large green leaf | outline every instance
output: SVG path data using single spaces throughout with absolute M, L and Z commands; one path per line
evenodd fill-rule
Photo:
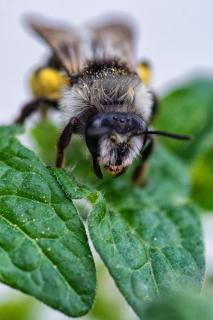
M 208 132 L 212 129 L 213 106 L 213 79 L 203 78 L 205 79 L 197 79 L 186 83 L 172 90 L 161 99 L 160 110 L 155 121 L 155 126 L 161 129 L 181 133 L 193 134 L 193 141 L 186 143 L 177 143 L 177 141 L 162 138 L 162 141 L 174 151 L 182 158 L 184 157 L 186 160 L 190 160 L 194 158 L 198 152 L 200 153 L 199 147 Z
M 16 127 L 0 127 L 0 199 L 1 203 L 0 210 L 0 281 L 33 296 L 68 315 L 77 316 L 84 314 L 90 309 L 94 298 L 95 288 L 95 270 L 84 227 L 70 198 L 68 198 L 51 172 L 37 158 L 34 154 L 19 143 L 14 136 Z
M 197 211 L 192 205 L 188 204 L 159 207 L 148 206 L 143 208 L 139 211 L 126 208 L 125 214 L 132 217 L 125 220 L 124 215 L 117 211 L 106 207 L 105 203 L 99 199 L 89 217 L 89 227 L 90 235 L 96 249 L 101 256 L 121 291 L 135 311 L 142 317 L 144 303 L 151 300 L 159 294 L 186 287 L 192 287 L 199 290 L 202 284 L 204 272 L 203 248 L 199 216 Z
M 91 201 L 94 205 L 88 219 L 89 232 L 94 245 L 106 265 L 119 288 L 129 303 L 137 313 L 141 317 L 144 308 L 145 302 L 150 301 L 160 294 L 171 290 L 190 287 L 200 291 L 202 285 L 204 274 L 204 262 L 202 236 L 199 213 L 195 207 L 182 198 L 182 202 L 177 198 L 171 198 L 163 203 L 153 202 L 152 196 L 146 193 L 146 202 L 142 203 L 138 206 L 134 192 L 129 197 L 135 199 L 135 201 L 125 205 L 120 204 L 120 209 L 118 203 L 116 209 L 111 207 L 111 205 L 105 201 L 100 192 L 92 193 L 82 186 L 78 186 L 73 193 L 73 178 L 67 179 L 67 173 L 63 170 L 51 169 L 67 195 L 71 198 L 80 198 L 85 197 Z M 144 190 L 141 188 L 141 197 L 143 197 Z
M 213 200 L 210 196 L 213 190 L 213 183 L 212 185 L 213 175 L 212 158 L 213 152 L 213 127 L 212 123 L 213 113 L 213 78 L 204 78 L 187 82 L 181 86 L 172 90 L 161 99 L 161 107 L 159 112 L 155 121 L 155 126 L 161 129 L 182 133 L 189 133 L 193 135 L 193 140 L 190 142 L 179 142 L 161 138 L 165 144 L 182 159 L 184 159 L 188 165 L 191 176 L 192 187 L 191 194 L 192 198 L 200 205 L 206 209 L 211 210 L 213 209 Z
M 201 288 L 204 276 L 204 254 L 199 210 L 189 202 L 189 178 L 185 167 L 180 161 L 161 146 L 157 145 L 149 162 L 145 179 L 145 184 L 141 186 L 135 186 L 131 184 L 131 176 L 133 168 L 127 175 L 115 180 L 111 179 L 101 183 L 99 187 L 104 193 L 108 205 L 99 200 L 89 217 L 89 232 L 95 247 L 101 256 L 121 291 L 135 311 L 141 316 L 146 301 L 152 300 L 156 296 L 171 290 L 188 287 Z

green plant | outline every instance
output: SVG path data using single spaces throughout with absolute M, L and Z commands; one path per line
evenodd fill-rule
M 57 169 L 48 167 L 31 151 L 26 148 L 17 140 L 16 135 L 21 134 L 21 129 L 15 126 L 4 126 L 0 127 L 0 268 L 0 281 L 31 295 L 68 315 L 79 316 L 87 313 L 92 306 L 96 287 L 96 274 L 93 259 L 88 242 L 89 237 L 124 297 L 141 319 L 163 319 L 157 311 L 151 318 L 152 303 L 155 309 L 169 295 L 168 305 L 173 307 L 177 292 L 187 289 L 192 289 L 199 292 L 203 284 L 205 268 L 202 231 L 200 219 L 200 214 L 203 210 L 196 206 L 194 200 L 204 207 L 213 208 L 208 196 L 211 185 L 205 185 L 206 194 L 200 198 L 196 194 L 205 184 L 205 180 L 197 178 L 198 172 L 212 172 L 212 163 L 210 159 L 212 146 L 208 138 L 212 131 L 209 119 L 210 105 L 213 100 L 212 90 L 213 80 L 207 79 L 189 83 L 171 93 L 162 99 L 162 110 L 156 120 L 155 126 L 162 129 L 171 126 L 173 131 L 193 133 L 195 137 L 191 144 L 176 143 L 163 145 L 164 141 L 158 143 L 148 166 L 144 186 L 132 186 L 130 176 L 134 166 L 123 176 L 118 179 L 107 178 L 100 182 L 92 174 L 90 161 L 76 139 L 66 153 L 66 169 Z M 49 120 L 40 120 L 31 132 L 37 152 L 45 163 L 52 165 L 57 127 Z M 184 118 L 193 113 L 188 127 Z M 192 319 L 189 317 L 179 317 L 177 309 L 177 319 Z

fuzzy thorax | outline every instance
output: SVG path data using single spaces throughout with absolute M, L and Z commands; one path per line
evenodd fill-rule
M 77 117 L 81 119 L 82 115 L 94 113 L 115 112 L 124 112 L 136 114 L 142 117 L 145 121 L 149 122 L 152 110 L 152 96 L 148 89 L 138 78 L 133 76 L 134 77 L 110 77 L 102 78 L 89 82 L 89 80 L 83 80 L 71 87 L 66 86 L 62 92 L 62 96 L 60 100 L 60 107 L 62 114 L 62 121 L 65 126 L 72 117 Z
M 127 135 L 121 135 L 114 132 L 109 136 L 104 136 L 100 139 L 99 148 L 100 155 L 98 159 L 100 165 L 104 166 L 106 170 L 113 174 L 117 174 L 129 166 L 140 152 L 143 146 L 143 139 L 139 137 L 130 137 Z

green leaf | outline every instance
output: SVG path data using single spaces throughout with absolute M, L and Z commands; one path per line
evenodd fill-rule
M 134 310 L 141 316 L 146 302 L 152 300 L 159 294 L 188 286 L 200 290 L 204 274 L 204 262 L 202 236 L 199 213 L 195 207 L 185 201 L 188 190 L 187 183 L 187 176 L 181 175 L 182 164 L 177 160 L 174 164 L 173 159 L 163 148 L 157 148 L 150 165 L 150 175 L 146 179 L 155 179 L 143 188 L 127 185 L 127 178 L 107 181 L 101 185 L 101 189 L 105 190 L 106 202 L 101 193 L 90 191 L 83 186 L 78 186 L 73 194 L 73 177 L 68 179 L 63 175 L 68 174 L 63 170 L 52 169 L 67 196 L 74 198 L 88 198 L 94 205 L 88 219 L 89 232 L 94 245 L 110 272 L 120 290 Z M 161 199 L 164 191 L 168 197 Z M 161 181 L 161 188 L 156 188 Z M 126 182 L 126 190 L 123 186 Z M 112 208 L 110 203 L 116 206 Z M 169 166 L 170 162 L 174 165 Z
M 94 245 L 126 299 L 141 318 L 145 302 L 150 301 L 160 294 L 184 287 L 192 287 L 198 290 L 201 288 L 204 275 L 204 264 L 202 235 L 199 216 L 196 208 L 189 204 L 175 205 L 166 205 L 163 207 L 146 206 L 138 210 L 128 208 L 122 213 L 115 209 L 107 208 L 102 198 L 99 198 L 89 217 L 88 223 L 90 235 Z M 124 219 L 127 214 L 129 219 Z
M 126 299 L 141 318 L 145 303 L 153 299 L 158 295 L 169 291 L 187 286 L 200 289 L 203 281 L 204 273 L 204 259 L 202 235 L 199 212 L 187 199 L 189 192 L 189 185 L 188 176 L 185 168 L 181 162 L 158 144 L 149 162 L 144 186 L 132 186 L 131 181 L 131 169 L 128 175 L 124 176 L 119 179 L 103 182 L 100 186 L 107 200 L 107 205 L 100 197 L 90 215 L 88 224 L 90 235 L 94 245 Z
M 143 313 L 143 320 L 194 320 L 212 320 L 213 316 L 213 309 L 212 302 L 211 300 L 194 294 L 190 292 L 178 292 L 171 295 L 161 297 L 150 303 L 146 307 Z
M 58 129 L 52 122 L 47 119 L 43 119 L 38 120 L 30 132 L 30 135 L 33 139 L 36 150 L 39 154 L 40 158 L 48 165 L 54 165 L 55 161 L 56 146 L 58 135 Z
M 0 197 L 1 201 L 0 214 L 0 281 L 35 297 L 47 304 L 71 316 L 79 316 L 88 312 L 93 302 L 95 291 L 95 270 L 84 227 L 72 202 L 70 197 L 68 198 L 60 186 L 55 177 L 37 158 L 33 153 L 20 144 L 13 135 L 17 130 L 12 127 L 0 127 Z M 73 182 L 72 188 L 76 187 Z
M 191 198 L 195 201 L 201 206 L 207 210 L 212 211 L 213 207 L 213 197 L 211 196 L 213 188 L 213 130 L 211 130 L 206 136 L 203 142 L 200 146 L 200 151 L 194 161 L 191 165 L 191 175 L 192 183 Z
M 192 80 L 174 89 L 164 97 L 162 98 L 160 111 L 155 121 L 155 126 L 161 129 L 181 133 L 188 133 L 193 135 L 193 140 L 190 142 L 179 142 L 172 140 L 162 138 L 161 141 L 166 145 L 182 159 L 185 159 L 188 166 L 191 177 L 192 186 L 191 195 L 194 201 L 204 208 L 209 210 L 213 210 L 213 200 L 210 196 L 213 187 L 212 183 L 213 177 L 212 157 L 213 151 L 213 132 L 212 128 L 213 108 L 213 79 L 209 78 Z
M 69 199 L 73 200 L 74 199 L 80 199 L 85 198 L 92 203 L 95 203 L 100 194 L 92 189 L 84 185 L 78 183 L 71 173 L 71 172 L 68 171 L 62 168 L 58 169 L 59 168 L 51 168 L 49 169 L 55 177 Z
M 161 140 L 182 158 L 184 157 L 188 161 L 194 158 L 199 151 L 199 147 L 205 137 L 207 132 L 212 128 L 212 124 L 213 110 L 212 106 L 213 102 L 213 79 L 207 78 L 205 79 L 197 79 L 186 83 L 172 90 L 161 99 L 160 111 L 157 116 L 155 122 L 155 126 L 160 129 L 180 133 L 192 134 L 194 138 L 191 142 L 180 142 L 178 144 L 176 140 L 162 138 Z

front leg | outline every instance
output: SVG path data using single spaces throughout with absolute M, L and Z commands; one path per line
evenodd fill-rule
M 26 119 L 32 114 L 39 110 L 42 104 L 52 108 L 57 108 L 58 106 L 58 102 L 55 100 L 51 100 L 45 97 L 39 97 L 32 100 L 28 103 L 23 106 L 19 115 L 15 121 L 16 124 L 23 124 Z
M 64 151 L 70 142 L 72 134 L 74 131 L 76 126 L 79 122 L 78 118 L 74 118 L 71 118 L 69 122 L 64 129 L 61 134 L 58 141 L 57 146 L 56 165 L 56 167 L 60 168 L 63 167 L 64 157 Z
M 103 177 L 100 166 L 98 162 L 96 157 L 93 157 L 93 168 L 94 172 L 99 179 L 102 179 Z
M 154 141 L 152 137 L 148 137 L 147 145 L 144 151 L 142 151 L 142 157 L 141 162 L 136 168 L 133 174 L 132 179 L 133 183 L 135 184 L 139 184 L 142 180 L 143 175 L 144 175 L 146 164 L 146 162 L 150 156 L 154 148 Z

